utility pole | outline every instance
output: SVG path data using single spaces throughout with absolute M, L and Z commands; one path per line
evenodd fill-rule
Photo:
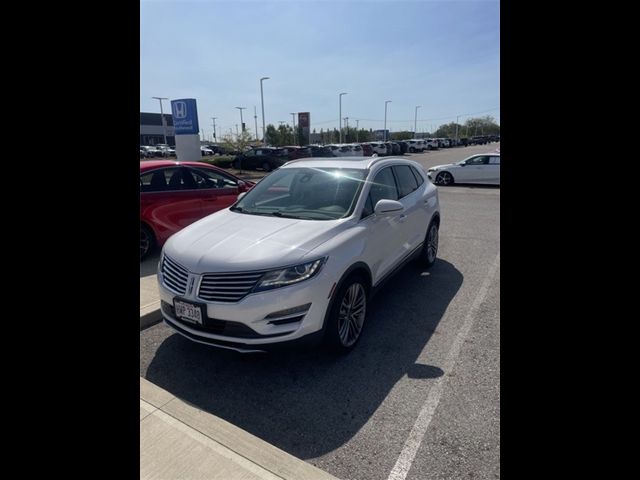
M 158 99 L 160 103 L 161 119 L 161 121 L 163 129 L 163 132 L 164 144 L 167 145 L 166 124 L 163 112 L 162 100 L 168 100 L 168 98 L 164 97 L 151 97 L 154 99 Z
M 294 143 L 292 144 L 296 145 L 298 144 L 297 140 L 296 136 L 297 137 L 295 129 L 295 112 L 290 112 L 290 113 L 292 116 L 293 131 Z
M 360 120 L 356 119 L 356 143 L 358 143 L 359 131 L 359 121 Z
M 456 119 L 456 135 L 455 133 L 456 145 L 458 142 L 458 126 L 459 116 L 457 116 Z
M 417 138 L 417 112 L 418 108 L 421 108 L 421 106 L 416 106 L 415 108 L 414 125 L 414 134 L 416 137 L 414 138 Z
M 217 117 L 211 117 L 213 124 L 213 139 L 214 143 L 217 143 L 216 135 L 216 131 L 215 120 Z
M 392 102 L 391 100 L 387 100 L 386 102 L 385 100 L 385 110 L 384 129 L 383 134 L 385 142 L 387 139 L 387 126 L 386 128 L 387 120 L 387 104 Z
M 347 93 L 348 92 L 343 92 L 339 94 L 339 143 L 342 143 L 342 126 L 341 107 L 341 99 L 342 95 L 346 95 Z
M 258 131 L 257 123 L 257 119 L 256 106 L 254 106 L 254 113 L 255 131 L 256 141 L 258 141 L 258 136 L 257 129 Z

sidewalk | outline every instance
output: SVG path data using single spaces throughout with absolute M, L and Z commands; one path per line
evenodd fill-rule
M 215 416 L 200 410 L 179 399 L 140 376 L 140 479 L 187 479 L 233 480 L 274 479 L 337 480 L 333 476 L 287 453 Z
M 213 415 L 195 408 L 140 376 L 140 479 L 197 479 L 224 480 L 283 479 L 328 480 L 334 477 Z M 152 274 L 140 278 L 140 331 L 162 320 L 159 308 L 160 303 L 156 275 Z

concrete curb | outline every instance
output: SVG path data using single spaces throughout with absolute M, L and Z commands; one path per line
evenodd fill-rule
M 140 309 L 140 331 L 141 331 L 162 321 L 162 315 L 160 309 L 160 299 L 154 302 L 141 308 Z

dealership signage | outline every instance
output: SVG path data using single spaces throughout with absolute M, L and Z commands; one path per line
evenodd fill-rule
M 172 114 L 175 132 L 176 135 L 190 135 L 199 134 L 199 128 L 197 111 L 196 100 L 194 99 L 180 99 L 171 101 Z

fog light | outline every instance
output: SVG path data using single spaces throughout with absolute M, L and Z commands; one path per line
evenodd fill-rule
M 287 309 L 272 313 L 266 316 L 265 319 L 282 319 L 285 317 L 294 316 L 298 316 L 303 313 L 306 313 L 309 309 L 312 303 L 309 303 L 304 305 Z

